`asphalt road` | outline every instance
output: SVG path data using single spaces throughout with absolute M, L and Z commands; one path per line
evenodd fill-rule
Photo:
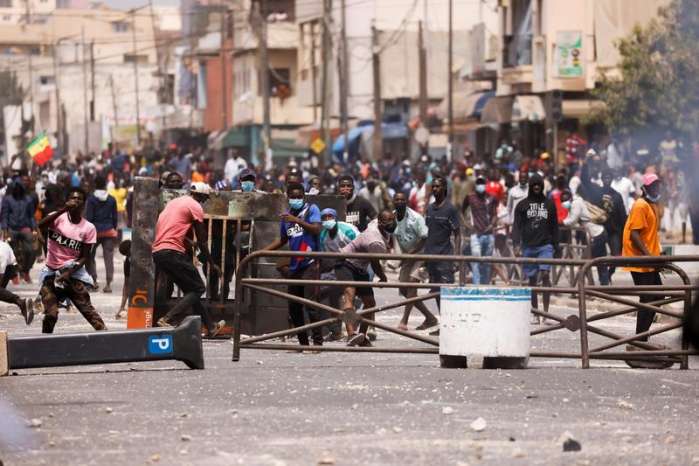
M 140 363 L 17 371 L 11 376 L 0 379 L 0 459 L 5 465 L 68 464 L 314 465 L 319 464 L 354 465 L 417 464 L 451 465 L 526 464 L 699 464 L 697 405 L 699 371 L 649 371 L 629 369 L 621 362 L 596 362 L 591 370 L 580 370 L 577 360 L 533 359 L 528 370 L 441 369 L 435 355 L 355 354 L 304 354 L 243 349 L 241 362 L 232 363 L 230 342 L 205 342 L 206 370 L 195 372 L 176 362 Z M 577 333 L 563 331 L 534 338 L 533 349 L 576 350 L 578 344 Z M 11 306 L 1 305 L 0 325 L 14 335 L 40 333 L 40 323 L 24 328 L 21 318 Z M 119 302 L 118 292 L 109 296 L 98 292 L 92 297 L 112 329 L 124 326 L 112 319 Z M 79 314 L 61 314 L 57 332 L 91 331 Z M 609 330 L 627 334 L 633 327 L 633 319 L 617 318 L 604 325 Z M 563 452 L 561 435 L 567 431 L 582 445 L 579 452 Z M 381 331 L 376 345 L 396 346 L 405 340 Z M 560 301 L 554 310 L 564 316 L 574 311 L 572 302 Z M 22 285 L 19 293 L 28 296 L 36 294 L 36 286 Z M 397 324 L 398 310 L 381 318 L 385 323 Z M 378 301 L 393 298 L 395 291 L 382 291 Z M 666 344 L 677 344 L 678 333 L 664 338 Z M 486 427 L 475 429 L 470 425 L 481 417 Z M 699 367 L 699 362 L 692 360 L 691 368 Z

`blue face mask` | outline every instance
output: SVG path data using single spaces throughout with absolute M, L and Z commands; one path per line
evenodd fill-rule
M 328 219 L 330 220 L 326 220 L 322 221 L 322 225 L 324 229 L 329 230 L 331 230 L 335 228 L 336 224 L 336 220 L 334 219 Z
M 475 188 L 478 193 L 484 193 L 486 190 L 486 185 L 482 184 L 477 184 Z
M 299 210 L 303 207 L 304 203 L 304 199 L 289 199 L 288 202 L 290 209 L 295 210 Z
M 567 210 L 570 210 L 572 205 L 571 201 L 565 201 L 560 204 Z
M 251 192 L 254 190 L 255 186 L 255 182 L 251 181 L 242 181 L 241 183 L 241 187 L 243 192 Z

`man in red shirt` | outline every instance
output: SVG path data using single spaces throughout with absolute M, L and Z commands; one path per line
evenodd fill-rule
M 153 258 L 159 273 L 163 273 L 182 290 L 184 296 L 166 315 L 157 321 L 158 327 L 174 327 L 192 310 L 199 314 L 211 337 L 217 336 L 225 322 L 214 324 L 209 313 L 199 299 L 207 288 L 186 252 L 187 236 L 190 228 L 194 230 L 200 251 L 204 259 L 220 277 L 221 270 L 213 261 L 207 246 L 206 231 L 203 221 L 204 215 L 202 204 L 208 200 L 211 188 L 203 182 L 194 182 L 191 187 L 190 195 L 177 198 L 170 201 L 158 217 L 155 240 L 152 246 Z

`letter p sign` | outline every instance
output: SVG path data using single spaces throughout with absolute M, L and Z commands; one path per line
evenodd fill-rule
M 159 335 L 155 336 L 149 336 L 148 349 L 149 353 L 153 355 L 160 355 L 169 354 L 173 353 L 173 341 L 171 335 Z

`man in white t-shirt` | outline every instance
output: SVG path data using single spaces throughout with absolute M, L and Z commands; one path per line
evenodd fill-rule
M 13 250 L 6 241 L 2 240 L 0 243 L 0 301 L 17 305 L 28 326 L 34 318 L 33 301 L 29 299 L 22 298 L 6 289 L 11 279 L 18 276 L 17 262 Z
M 622 169 L 615 171 L 615 177 L 611 184 L 612 189 L 620 193 L 623 200 L 626 212 L 628 214 L 635 199 L 636 192 L 636 188 L 633 182 L 627 177 L 623 175 Z
M 227 160 L 224 169 L 224 176 L 229 183 L 234 187 L 234 183 L 238 180 L 238 177 L 242 170 L 246 169 L 248 165 L 244 158 L 235 150 L 233 152 L 233 156 Z

